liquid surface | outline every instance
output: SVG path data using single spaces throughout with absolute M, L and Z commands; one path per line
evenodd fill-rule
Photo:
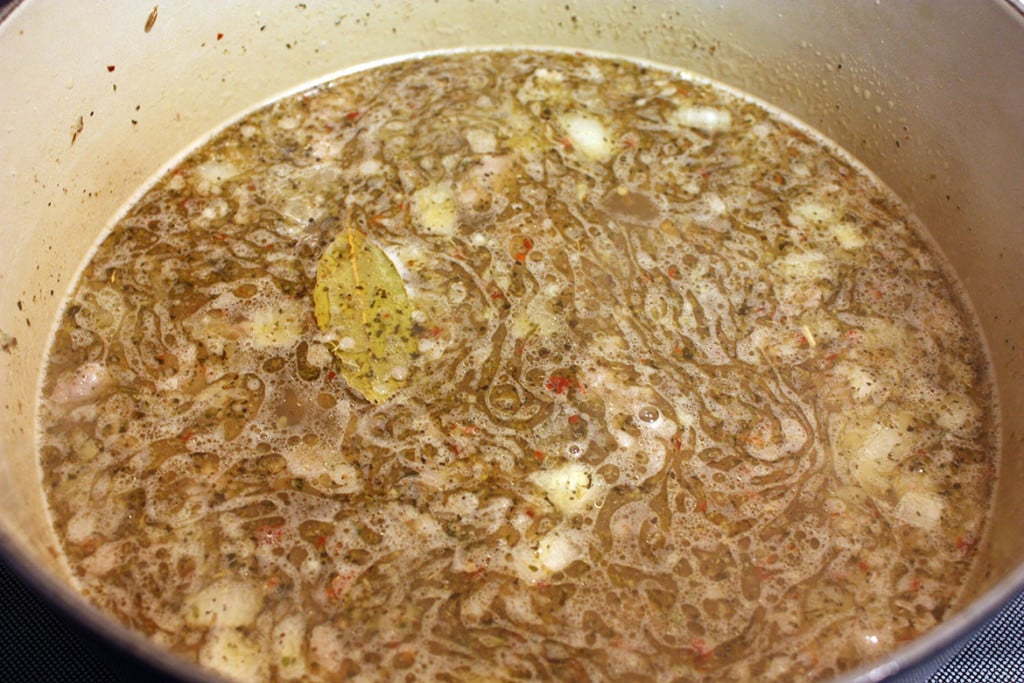
M 726 91 L 643 65 L 577 55 L 495 52 L 440 56 L 380 66 L 276 103 L 227 128 L 165 177 L 119 222 L 88 265 L 56 331 L 40 407 L 42 465 L 56 529 L 83 593 L 127 624 L 207 666 L 243 680 L 818 680 L 879 655 L 933 627 L 954 603 L 984 525 L 995 466 L 991 397 L 982 345 L 951 280 L 898 201 L 846 157 L 783 118 Z M 345 230 L 355 230 L 389 257 L 409 297 L 411 354 L 385 368 L 388 392 L 378 405 L 348 387 L 342 356 L 364 342 L 313 315 L 318 261 Z

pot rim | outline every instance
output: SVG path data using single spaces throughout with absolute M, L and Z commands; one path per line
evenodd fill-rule
M 60 580 L 40 566 L 4 525 L 0 524 L 0 558 L 36 595 L 74 626 L 98 637 L 121 654 L 127 655 L 137 665 L 156 668 L 160 673 L 188 683 L 212 683 L 226 680 L 215 673 L 168 651 L 140 633 L 131 629 L 90 603 L 68 583 Z M 831 679 L 832 683 L 864 683 L 881 681 L 920 670 L 922 674 L 944 665 L 989 621 L 1015 598 L 1024 593 L 1024 562 L 1021 562 L 998 582 L 930 630 L 897 649 Z M 1016 15 L 1024 38 L 1024 0 L 994 0 L 1008 8 Z M 0 24 L 6 21 L 25 0 L 0 0 Z

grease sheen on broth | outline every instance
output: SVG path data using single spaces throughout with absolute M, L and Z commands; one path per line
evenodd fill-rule
M 56 530 L 81 589 L 91 600 L 160 643 L 230 676 L 254 680 L 630 680 L 821 679 L 898 646 L 936 624 L 955 603 L 985 523 L 995 466 L 992 395 L 980 337 L 952 279 L 897 199 L 843 154 L 774 112 L 712 85 L 630 61 L 553 53 L 500 51 L 435 56 L 378 66 L 277 102 L 225 129 L 157 183 L 100 244 L 65 309 L 52 347 L 40 410 L 42 466 Z M 353 340 L 317 327 L 311 302 L 317 261 L 351 212 L 353 223 L 396 264 L 412 302 L 416 354 L 394 376 L 406 384 L 380 406 L 348 390 L 331 350 Z

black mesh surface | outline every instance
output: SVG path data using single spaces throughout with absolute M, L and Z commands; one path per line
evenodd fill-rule
M 45 604 L 4 564 L 0 562 L 0 666 L 0 681 L 23 681 L 63 683 L 120 683 L 123 679 L 108 667 L 94 649 L 79 637 L 58 614 Z
M 110 652 L 102 652 L 66 624 L 58 614 L 36 596 L 22 581 L 0 562 L 0 681 L 9 682 L 127 683 L 135 679 L 134 675 L 120 668 Z M 931 679 L 930 683 L 1024 683 L 1024 593 L 1006 607 L 945 667 Z M 147 677 L 147 683 L 152 683 L 154 679 Z
M 1024 683 L 1024 594 L 1021 594 L 990 621 L 987 627 L 973 639 L 939 672 L 931 679 L 930 683 L 959 683 L 963 682 L 1008 683 Z

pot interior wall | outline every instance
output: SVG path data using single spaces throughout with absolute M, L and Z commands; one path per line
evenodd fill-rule
M 15 557 L 32 564 L 37 583 L 83 609 L 61 580 L 67 573 L 58 556 L 40 488 L 34 441 L 34 413 L 40 364 L 59 305 L 99 233 L 167 162 L 212 129 L 276 95 L 356 64 L 422 50 L 489 45 L 540 45 L 595 49 L 679 65 L 758 95 L 824 131 L 864 161 L 913 206 L 962 277 L 986 331 L 997 373 L 1004 417 L 1004 458 L 994 522 L 971 596 L 1001 580 L 1022 581 L 1024 497 L 1012 494 L 1024 484 L 1024 437 L 1015 419 L 1024 411 L 1024 355 L 1017 346 L 1024 287 L 1024 193 L 1020 192 L 1024 147 L 1024 21 L 1008 3 L 897 3 L 711 2 L 497 2 L 350 2 L 337 6 L 273 2 L 215 3 L 184 0 L 160 5 L 154 23 L 147 28 L 152 5 L 107 8 L 88 3 L 27 2 L 15 8 L 0 27 L 0 63 L 11 65 L 0 76 L 0 160 L 3 183 L 0 193 L 0 289 L 0 387 L 0 534 Z

